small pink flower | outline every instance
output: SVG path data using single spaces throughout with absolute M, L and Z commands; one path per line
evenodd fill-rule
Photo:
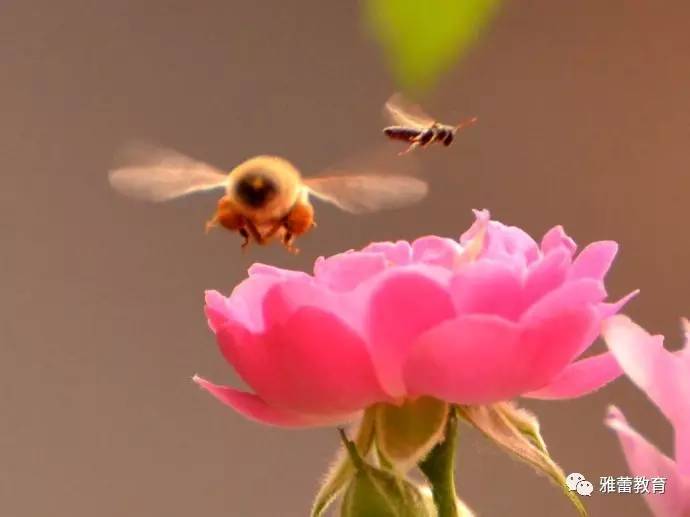
M 559 226 L 548 231 L 539 245 L 520 229 L 489 220 L 489 213 L 481 210 L 473 226 L 458 241 L 430 235 L 410 243 L 405 241 L 374 243 L 359 251 L 351 251 L 315 261 L 313 275 L 260 265 L 251 266 L 248 277 L 227 298 L 214 291 L 206 293 L 206 314 L 224 355 L 255 393 L 248 393 L 195 378 L 200 385 L 246 417 L 280 426 L 315 426 L 347 421 L 371 404 L 427 395 L 460 404 L 486 404 L 522 396 L 546 399 L 575 398 L 597 389 L 622 373 L 610 353 L 575 361 L 599 335 L 602 320 L 618 311 L 631 295 L 614 304 L 605 303 L 604 277 L 617 253 L 617 244 L 609 241 L 592 243 L 575 256 L 576 245 Z
M 627 375 L 658 407 L 674 427 L 675 461 L 665 455 L 629 426 L 621 411 L 612 405 L 606 420 L 607 425 L 617 432 L 630 469 L 634 476 L 666 478 L 664 494 L 654 494 L 650 487 L 650 494 L 645 494 L 647 502 L 656 517 L 690 517 L 690 327 L 686 324 L 686 339 L 684 349 L 674 353 L 663 348 L 663 336 L 651 336 L 625 316 L 616 316 L 605 324 L 604 336 L 610 349 Z

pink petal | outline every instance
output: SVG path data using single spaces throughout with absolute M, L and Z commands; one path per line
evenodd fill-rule
M 259 313 L 266 329 L 283 324 L 296 312 L 301 308 L 306 307 L 317 308 L 325 312 L 336 315 L 356 331 L 360 331 L 363 310 L 361 296 L 358 292 L 339 292 L 331 289 L 315 281 L 287 280 L 273 285 L 264 295 L 258 306 L 254 307 L 254 311 Z M 365 287 L 370 283 L 365 283 Z
M 225 356 L 245 382 L 251 386 L 258 395 L 270 405 L 294 412 L 318 414 L 347 413 L 359 410 L 374 403 L 389 399 L 380 387 L 366 345 L 361 338 L 334 315 L 313 307 L 301 307 L 281 324 L 270 327 L 264 335 L 252 335 L 244 328 L 234 325 L 227 325 L 218 330 L 217 336 L 219 344 Z
M 627 303 L 638 295 L 640 291 L 639 289 L 629 293 L 623 297 L 619 300 L 613 303 L 600 303 L 599 308 L 602 319 L 605 319 L 618 313 Z
M 620 364 L 627 375 L 661 410 L 671 422 L 681 420 L 683 416 L 690 413 L 690 378 L 687 371 L 672 353 L 663 348 L 663 336 L 652 336 L 625 316 L 619 315 L 611 318 L 605 322 L 603 336 L 609 348 Z
M 272 407 L 256 395 L 225 386 L 216 385 L 196 375 L 193 380 L 201 387 L 209 392 L 217 399 L 248 419 L 261 423 L 286 428 L 299 428 L 325 426 L 344 423 L 355 419 L 357 414 L 343 415 L 310 415 L 290 412 Z
M 236 322 L 228 322 L 216 330 L 216 338 L 220 351 L 227 362 L 231 364 L 240 377 L 256 391 L 260 394 L 265 393 L 272 393 L 273 377 L 266 373 L 270 360 L 266 349 L 261 343 L 260 336 L 254 334 L 240 323 Z
M 517 324 L 495 316 L 466 315 L 445 322 L 425 333 L 417 340 L 404 369 L 408 390 L 415 395 L 432 395 L 454 403 L 483 404 L 513 398 L 545 384 L 567 366 L 576 351 L 582 346 L 581 341 L 588 338 L 597 319 L 593 309 L 581 309 L 558 314 L 540 322 L 536 327 L 523 329 Z
M 206 302 L 206 314 L 212 330 L 230 321 L 239 322 L 255 331 L 260 331 L 265 327 L 261 311 L 256 309 L 261 307 L 265 295 L 272 287 L 286 281 L 278 274 L 262 274 L 253 275 L 244 280 L 233 289 L 231 296 L 226 298 L 215 291 L 207 291 Z M 302 274 L 300 278 L 310 278 L 306 275 Z M 289 275 L 290 278 L 296 278 L 296 275 Z
M 580 360 L 568 366 L 544 387 L 523 395 L 524 397 L 547 400 L 577 398 L 588 394 L 602 387 L 618 377 L 623 373 L 613 354 L 605 353 Z
M 562 226 L 559 225 L 552 228 L 543 236 L 541 243 L 541 250 L 544 254 L 548 254 L 554 251 L 561 250 L 567 253 L 569 257 L 572 257 L 576 250 L 577 246 L 575 242 L 566 234 Z
M 690 371 L 684 361 L 674 354 L 663 348 L 663 336 L 652 336 L 625 316 L 618 315 L 608 319 L 604 326 L 604 335 L 605 341 L 627 375 L 659 408 L 675 427 L 675 454 L 681 473 L 690 474 Z
M 563 309 L 548 317 L 541 319 L 524 318 L 522 323 L 526 325 L 521 338 L 525 353 L 521 355 L 520 360 L 530 362 L 522 367 L 532 370 L 530 391 L 543 386 L 550 382 L 566 368 L 581 352 L 589 347 L 599 334 L 600 326 L 600 320 L 595 309 L 590 307 L 582 307 Z
M 459 240 L 463 245 L 485 230 L 490 220 L 490 214 L 488 210 L 478 210 L 474 209 L 473 212 L 475 220 L 469 229 L 462 234 Z
M 690 515 L 690 480 L 680 475 L 673 461 L 661 452 L 633 429 L 629 425 L 619 409 L 611 405 L 605 423 L 617 433 L 632 475 L 650 478 L 655 477 L 662 477 L 667 478 L 664 494 L 645 494 L 645 499 L 654 514 L 659 517 L 681 517 Z
M 538 247 L 534 240 L 525 232 L 519 228 L 511 226 L 507 226 L 497 221 L 491 221 L 488 226 L 482 258 L 506 261 L 512 264 L 516 267 L 523 268 L 535 261 L 541 255 Z
M 214 331 L 220 327 L 227 323 L 228 317 L 225 297 L 217 291 L 213 290 L 207 290 L 205 294 L 205 312 L 208 322 L 210 328 Z
M 617 253 L 618 249 L 618 244 L 613 241 L 600 241 L 588 245 L 576 258 L 573 263 L 570 273 L 570 278 L 586 278 L 603 279 L 610 268 Z
M 512 397 L 521 390 L 512 379 L 515 375 L 513 361 L 520 348 L 520 329 L 517 324 L 495 316 L 481 315 L 465 315 L 452 320 L 441 323 L 418 338 L 407 362 L 404 367 L 405 382 L 411 395 L 430 395 L 453 403 L 470 404 L 487 403 Z M 509 374 L 511 378 L 501 378 L 505 374 Z
M 296 271 L 284 269 L 269 265 L 260 263 L 255 263 L 248 268 L 248 276 L 268 276 L 277 277 L 283 279 L 291 278 L 292 279 L 304 279 L 310 276 L 301 271 Z
M 522 318 L 526 321 L 534 321 L 560 311 L 583 306 L 597 304 L 605 298 L 606 292 L 601 281 L 590 279 L 582 279 L 568 282 L 562 286 L 550 292 L 543 297 L 532 306 L 528 310 Z
M 318 282 L 336 291 L 348 291 L 354 288 L 367 279 L 385 270 L 387 266 L 385 256 L 379 253 L 353 252 L 347 252 L 327 258 L 319 257 L 314 266 L 314 276 Z
M 478 261 L 469 264 L 462 268 L 451 278 L 449 289 L 457 314 L 492 314 L 512 320 L 517 320 L 525 307 L 522 281 L 518 273 L 511 267 L 501 262 L 489 261 Z
M 463 251 L 462 245 L 452 239 L 435 236 L 427 236 L 415 240 L 412 245 L 413 259 L 414 263 L 419 263 L 432 264 L 448 268 L 452 268 Z
M 380 253 L 384 255 L 386 259 L 397 265 L 405 265 L 410 263 L 412 259 L 412 249 L 410 243 L 406 241 L 399 241 L 395 242 L 385 242 L 373 243 L 367 246 L 362 250 L 363 252 Z
M 571 254 L 566 250 L 558 248 L 551 252 L 541 259 L 536 261 L 530 265 L 527 274 L 524 291 L 524 303 L 529 305 L 534 303 L 546 294 L 560 287 L 565 282 L 570 264 Z
M 405 388 L 402 377 L 402 363 L 415 339 L 423 332 L 454 315 L 454 308 L 446 288 L 419 271 L 399 268 L 395 270 L 377 286 L 368 303 L 367 326 L 371 349 L 381 382 L 388 393 L 396 397 L 405 395 Z

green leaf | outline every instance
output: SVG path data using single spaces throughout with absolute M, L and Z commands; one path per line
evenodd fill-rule
M 455 487 L 454 474 L 455 458 L 457 443 L 457 432 L 458 424 L 456 412 L 454 408 L 448 415 L 444 433 L 443 440 L 435 446 L 423 461 L 419 463 L 419 467 L 431 484 L 433 498 L 439 517 L 459 517 L 463 515 L 460 508 L 464 509 L 464 504 L 459 505 Z M 470 514 L 469 509 L 465 515 Z
M 383 458 L 404 472 L 422 460 L 437 443 L 443 438 L 448 414 L 448 403 L 429 397 L 421 397 L 413 401 L 408 400 L 399 406 L 387 404 L 381 404 L 377 407 L 375 417 L 375 438 L 377 450 Z
M 458 406 L 458 414 L 493 442 L 517 458 L 531 466 L 539 472 L 546 474 L 556 485 L 560 487 L 578 512 L 580 516 L 584 517 L 588 515 L 584 506 L 576 494 L 568 489 L 563 471 L 551 458 L 541 437 L 536 419 L 533 415 L 508 403 L 502 403 L 491 406 Z
M 313 517 L 318 517 L 322 515 L 344 487 L 351 480 L 355 473 L 355 469 L 345 450 L 341 448 L 336 459 L 326 475 L 321 487 L 315 498 L 310 515 Z M 361 455 L 366 456 L 370 449 L 373 442 L 374 430 L 374 407 L 366 411 L 356 433 L 355 445 Z
M 382 46 L 392 69 L 399 88 L 412 95 L 428 89 L 434 85 L 441 74 L 445 73 L 455 61 L 461 58 L 476 40 L 498 9 L 501 0 L 366 0 L 364 13 L 366 22 Z
M 434 509 L 428 506 L 419 489 L 412 483 L 393 472 L 377 468 L 365 462 L 354 443 L 348 440 L 341 429 L 342 438 L 356 472 L 345 493 L 341 509 L 341 517 L 360 517 L 364 516 L 389 517 L 436 517 Z

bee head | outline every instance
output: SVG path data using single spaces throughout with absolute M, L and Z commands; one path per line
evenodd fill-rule
M 273 179 L 266 174 L 259 172 L 251 172 L 242 176 L 235 185 L 235 195 L 239 201 L 248 206 L 254 208 L 258 208 L 263 206 L 272 200 L 278 193 L 278 185 Z

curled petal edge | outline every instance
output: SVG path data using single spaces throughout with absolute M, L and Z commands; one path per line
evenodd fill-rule
M 316 415 L 297 413 L 269 406 L 266 402 L 256 395 L 227 386 L 217 385 L 195 375 L 193 381 L 221 402 L 250 420 L 261 423 L 278 427 L 291 428 L 325 427 L 349 422 L 357 418 L 358 413 L 348 414 L 322 415 Z

